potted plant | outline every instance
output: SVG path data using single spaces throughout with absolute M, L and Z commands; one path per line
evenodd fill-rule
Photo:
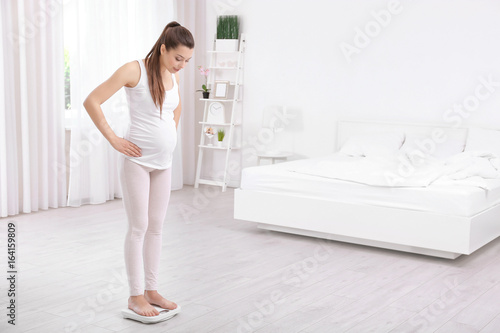
M 224 138 L 225 134 L 225 133 L 224 129 L 219 129 L 217 133 L 218 135 L 218 146 L 221 147 L 222 147 L 222 142 Z
M 209 97 L 210 88 L 209 90 L 207 87 L 207 81 L 209 73 L 209 69 L 205 69 L 201 66 L 198 66 L 198 68 L 200 72 L 201 75 L 205 77 L 205 84 L 202 85 L 202 89 L 196 91 L 201 91 L 204 99 L 208 99 Z
M 239 21 L 238 16 L 234 15 L 226 15 L 224 16 L 218 16 L 217 21 L 217 30 L 216 47 L 216 51 L 238 51 L 239 27 Z

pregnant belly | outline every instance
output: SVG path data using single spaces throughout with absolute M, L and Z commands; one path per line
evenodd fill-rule
M 177 135 L 174 121 L 172 120 L 161 126 L 153 126 L 146 128 L 142 128 L 138 126 L 131 126 L 129 132 L 127 139 L 137 145 L 141 150 L 142 155 L 141 159 L 169 157 L 175 148 L 177 140 Z

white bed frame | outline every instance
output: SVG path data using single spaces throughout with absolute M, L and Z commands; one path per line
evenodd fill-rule
M 309 197 L 269 192 L 239 189 L 235 189 L 234 208 L 234 219 L 258 222 L 258 227 L 265 229 L 328 239 L 446 258 L 454 259 L 463 254 L 470 254 L 500 236 L 500 205 L 494 206 L 473 216 L 467 217 L 363 204 L 347 203 Z M 338 123 L 337 148 L 351 135 L 370 132 L 400 131 L 425 134 L 429 134 L 435 129 L 442 129 L 448 137 L 461 138 L 465 140 L 467 129 L 425 125 L 343 121 Z

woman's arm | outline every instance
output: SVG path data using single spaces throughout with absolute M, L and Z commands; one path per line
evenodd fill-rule
M 174 120 L 176 124 L 176 129 L 177 129 L 179 122 L 181 114 L 182 107 L 181 105 L 180 94 L 180 90 L 179 92 L 179 103 L 175 110 L 174 108 L 173 114 L 174 112 Z M 180 83 L 179 75 L 177 72 L 175 75 L 178 86 L 179 88 L 179 81 Z
M 96 126 L 103 135 L 117 151 L 128 156 L 135 157 L 141 157 L 141 149 L 131 142 L 117 136 L 106 121 L 100 105 L 102 104 L 124 86 L 134 87 L 140 79 L 140 68 L 138 62 L 134 61 L 122 66 L 107 80 L 92 91 L 86 99 L 83 104 L 90 117 Z

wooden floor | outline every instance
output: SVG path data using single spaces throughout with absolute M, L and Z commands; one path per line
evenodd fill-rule
M 17 216 L 0 220 L 0 243 L 5 244 L 8 221 L 17 223 L 18 268 L 15 330 L 7 322 L 7 279 L 1 278 L 1 312 L 0 332 L 190 332 L 287 332 L 454 332 L 500 332 L 500 239 L 496 240 L 470 256 L 462 256 L 454 261 L 273 232 L 257 229 L 254 224 L 232 219 L 233 190 L 221 193 L 208 187 L 197 189 L 187 186 L 182 190 L 173 192 L 164 231 L 160 292 L 182 306 L 183 312 L 169 321 L 153 325 L 144 325 L 121 317 L 120 310 L 126 306 L 128 294 L 123 258 L 123 244 L 126 222 L 121 200 L 78 208 L 64 208 Z M 6 249 L 2 246 L 2 266 L 6 275 Z

